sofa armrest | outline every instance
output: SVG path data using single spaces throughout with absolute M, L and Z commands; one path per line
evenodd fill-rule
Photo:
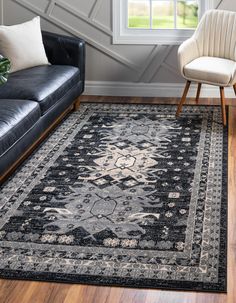
M 85 78 L 85 41 L 79 38 L 71 37 L 43 31 L 42 33 L 45 49 L 49 62 L 54 65 L 70 65 L 80 68 L 81 78 L 84 84 Z

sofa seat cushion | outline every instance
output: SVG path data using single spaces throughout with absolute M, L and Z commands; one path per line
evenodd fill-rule
M 5 152 L 16 142 L 40 119 L 41 115 L 39 104 L 37 102 L 24 100 L 8 100 L 0 99 L 0 156 Z M 20 155 L 16 155 L 16 158 Z
M 221 86 L 228 86 L 232 82 L 235 77 L 236 69 L 236 65 L 235 61 L 230 60 L 221 58 L 209 57 L 201 57 L 194 60 L 188 64 L 184 68 L 184 74 L 186 78 L 194 81 L 198 81 L 210 84 Z
M 72 66 L 58 65 L 51 65 L 49 66 L 40 66 L 27 69 L 16 72 L 11 74 L 8 81 L 5 85 L 0 87 L 0 98 L 5 99 L 15 99 L 32 100 L 38 102 L 40 106 L 42 114 L 44 114 L 54 105 L 74 86 L 80 81 L 80 72 L 78 68 Z

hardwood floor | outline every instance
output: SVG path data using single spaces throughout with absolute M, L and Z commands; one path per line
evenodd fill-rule
M 228 294 L 205 293 L 153 290 L 145 290 L 110 287 L 101 287 L 81 285 L 76 285 L 53 283 L 6 280 L 0 280 L 0 303 L 236 303 L 236 104 L 235 100 L 227 100 L 226 104 L 230 105 L 229 110 L 229 155 L 228 159 L 229 167 L 229 176 L 228 199 L 229 203 L 228 218 Z M 174 104 L 179 102 L 179 99 L 138 98 L 116 97 L 105 97 L 83 96 L 80 101 L 138 103 L 169 103 Z M 198 104 L 215 104 L 220 105 L 220 99 L 200 99 Z M 195 103 L 194 99 L 188 99 L 188 103 Z

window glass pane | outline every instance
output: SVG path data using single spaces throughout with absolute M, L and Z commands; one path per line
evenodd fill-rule
M 174 15 L 174 2 L 173 0 L 171 1 L 153 1 L 152 6 L 152 27 L 155 29 L 171 29 L 175 28 Z
M 148 0 L 129 0 L 128 3 L 128 27 L 131 28 L 150 28 L 150 1 Z
M 177 7 L 177 28 L 181 29 L 182 28 L 196 28 L 198 24 L 198 8 L 199 8 L 197 0 L 193 1 L 187 0 L 178 0 Z

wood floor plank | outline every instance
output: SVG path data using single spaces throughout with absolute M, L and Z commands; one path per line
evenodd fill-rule
M 228 222 L 228 290 L 227 303 L 236 303 L 236 107 L 231 107 L 229 114 L 229 141 L 228 164 L 229 169 L 228 174 L 228 185 Z
M 229 204 L 228 217 L 228 293 L 226 294 L 174 291 L 148 290 L 112 287 L 103 287 L 83 285 L 23 281 L 5 280 L 0 280 L 0 303 L 236 303 L 236 114 L 235 99 L 227 100 L 227 104 L 231 105 L 229 112 L 229 153 L 228 158 L 229 170 L 228 175 L 229 179 L 228 200 Z M 82 96 L 79 101 L 106 102 L 138 103 L 163 104 L 167 103 L 172 104 L 179 104 L 179 98 L 145 98 L 139 97 L 135 98 L 129 97 L 124 97 Z M 200 99 L 198 104 L 216 105 L 220 105 L 219 99 Z M 195 99 L 193 98 L 186 103 L 195 104 Z
M 82 294 L 83 286 L 73 285 L 69 288 L 69 291 L 67 293 L 63 303 L 72 303 L 70 302 L 82 303 L 81 296 L 82 298 Z

